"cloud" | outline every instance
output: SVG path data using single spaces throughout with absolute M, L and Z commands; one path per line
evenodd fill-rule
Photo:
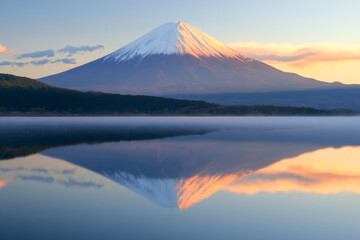
M 307 52 L 309 53 L 297 54 L 287 56 L 275 55 L 276 54 L 266 55 L 260 55 L 256 56 L 257 59 L 262 60 L 270 60 L 282 62 L 291 62 L 304 59 L 305 58 L 309 56 L 312 56 L 316 54 L 317 53 L 311 52 Z
M 0 168 L 0 172 L 8 172 L 17 171 L 21 171 L 28 170 L 23 167 L 17 167 L 15 168 Z
M 63 185 L 68 188 L 72 187 L 87 188 L 102 188 L 104 185 L 100 183 L 100 184 L 90 181 L 78 181 L 70 177 L 68 180 L 62 180 L 56 181 L 60 184 L 64 184 Z
M 22 67 L 26 64 L 28 63 L 16 62 L 2 61 L 4 62 L 0 62 L 0 66 L 17 66 Z
M 30 64 L 36 66 L 41 66 L 47 64 L 61 63 L 66 64 L 76 64 L 76 60 L 73 58 L 64 58 L 62 59 L 57 59 L 53 60 L 47 59 L 40 60 L 27 62 L 14 62 L 6 61 L 0 62 L 0 66 L 17 66 L 22 67 Z
M 35 181 L 48 183 L 52 183 L 54 182 L 54 178 L 52 177 L 36 175 L 17 175 L 17 178 L 20 178 L 21 180 L 28 181 Z
M 37 58 L 43 58 L 45 59 L 22 62 L 20 61 L 4 61 L 0 62 L 0 66 L 10 66 L 15 67 L 13 66 L 23 67 L 26 65 L 40 66 L 48 64 L 61 63 L 69 65 L 74 67 L 77 63 L 75 58 L 66 58 L 52 59 L 55 55 L 55 51 L 51 49 L 47 49 L 49 50 L 44 50 L 25 53 L 19 54 L 21 55 L 16 55 L 16 59 Z M 89 46 L 75 46 L 67 45 L 66 47 L 57 51 L 59 53 L 67 54 L 69 57 L 79 52 L 90 52 L 94 51 L 98 49 L 103 49 L 104 47 L 103 45 Z M 12 50 L 7 49 L 6 47 L 0 44 L 0 54 L 13 54 Z
M 254 42 L 248 42 L 246 43 L 239 42 L 228 45 L 232 48 L 240 53 L 271 64 L 284 63 L 292 67 L 301 68 L 315 65 L 321 63 L 338 63 L 360 61 L 360 45 L 345 45 L 330 43 L 299 44 L 279 44 L 275 43 L 267 44 L 262 44 Z
M 49 57 L 53 57 L 55 55 L 55 51 L 50 49 L 46 50 L 38 51 L 28 53 L 24 53 L 16 56 L 17 59 L 30 58 L 36 58 Z
M 3 45 L 0 44 L 0 54 L 13 54 L 13 51 L 11 49 L 7 49 L 7 47 Z
M 43 168 L 34 168 L 30 170 L 32 171 L 31 172 L 46 173 L 48 173 L 48 170 Z
M 50 61 L 52 60 L 46 59 L 42 59 L 44 60 L 32 61 L 27 64 L 31 64 L 35 66 L 39 66 L 44 65 L 52 62 Z
M 57 51 L 59 53 L 68 54 L 68 56 L 71 56 L 79 52 L 92 52 L 99 49 L 103 49 L 104 47 L 105 46 L 98 44 L 100 45 L 92 46 L 74 46 L 68 45 L 64 48 Z
M 69 59 L 71 58 L 64 58 L 62 59 L 58 59 L 52 62 L 52 63 L 61 62 L 65 64 L 76 64 L 76 60 L 73 58 Z
M 62 174 L 66 174 L 64 175 L 71 174 L 75 174 L 75 171 L 77 170 L 73 169 L 64 169 L 63 171 L 62 169 Z

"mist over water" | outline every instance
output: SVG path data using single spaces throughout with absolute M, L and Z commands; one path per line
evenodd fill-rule
M 144 239 L 150 235 L 157 239 L 180 239 L 197 237 L 201 239 L 237 238 L 241 236 L 247 239 L 339 239 L 356 239 L 360 237 L 355 223 L 360 220 L 360 161 L 360 117 L 286 117 L 240 118 L 236 117 L 160 118 L 68 118 L 0 118 L 0 211 L 1 239 L 119 239 Z

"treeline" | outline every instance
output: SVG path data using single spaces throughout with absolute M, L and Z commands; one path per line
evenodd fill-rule
M 147 96 L 138 96 L 102 93 L 96 92 L 82 92 L 74 90 L 64 89 L 50 86 L 35 80 L 6 74 L 0 74 L 0 114 L 4 115 L 17 114 L 44 115 L 232 115 L 236 116 L 245 115 L 270 115 L 274 116 L 297 115 L 305 116 L 308 115 L 352 115 L 358 113 L 349 109 L 327 110 L 320 110 L 312 108 L 302 107 L 285 107 L 266 105 L 244 106 L 233 106 L 213 104 L 202 101 L 181 100 L 168 98 Z

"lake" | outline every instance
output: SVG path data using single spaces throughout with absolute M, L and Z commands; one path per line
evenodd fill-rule
M 0 118 L 0 239 L 8 240 L 19 239 L 194 239 L 360 239 L 360 117 L 209 117 L 197 118 L 183 117 L 66 118 L 19 118 Z

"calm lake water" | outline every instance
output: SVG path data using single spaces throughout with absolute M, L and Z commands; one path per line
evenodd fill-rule
M 360 239 L 360 117 L 313 117 L 217 118 L 0 118 L 0 239 L 8 240 L 19 239 L 189 239 Z

